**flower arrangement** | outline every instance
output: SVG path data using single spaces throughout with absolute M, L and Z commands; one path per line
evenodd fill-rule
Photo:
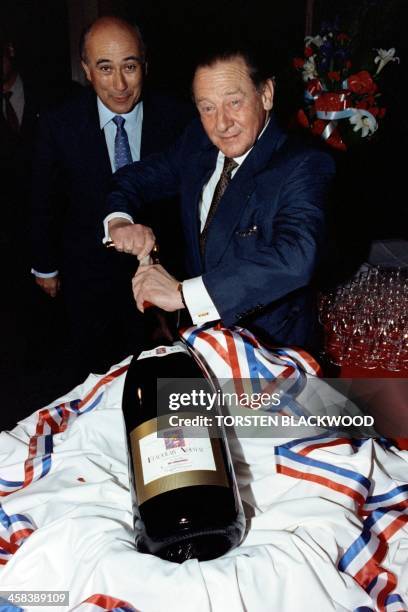
M 395 49 L 373 49 L 358 66 L 353 59 L 353 40 L 347 33 L 339 31 L 334 27 L 323 30 L 319 35 L 305 38 L 304 58 L 296 57 L 293 61 L 294 68 L 301 74 L 305 89 L 305 108 L 298 112 L 297 121 L 303 127 L 309 128 L 313 134 L 320 136 L 330 145 L 341 150 L 346 150 L 352 142 L 369 140 L 378 128 L 378 121 L 383 118 L 386 110 L 381 104 L 381 94 L 379 90 L 378 82 L 383 69 L 388 63 L 399 62 Z

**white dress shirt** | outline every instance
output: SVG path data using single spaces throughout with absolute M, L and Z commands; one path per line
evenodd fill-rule
M 220 315 L 209 294 L 200 276 L 183 281 L 183 296 L 191 317 L 194 324 L 199 325 L 220 319 Z M 223 169 L 225 157 L 225 155 L 219 150 L 215 169 L 209 180 L 203 188 L 200 206 L 200 232 L 204 228 L 215 190 Z M 234 159 L 238 166 L 231 172 L 231 179 L 238 172 L 239 168 L 252 149 L 251 149 L 243 155 Z
M 132 159 L 132 161 L 139 161 L 140 157 L 142 130 L 143 114 L 143 102 L 141 101 L 128 113 L 120 115 L 125 119 L 124 127 L 127 133 Z M 115 172 L 115 140 L 117 127 L 112 118 L 118 115 L 106 107 L 98 96 L 97 103 L 100 129 L 104 131 L 112 172 Z M 58 275 L 58 270 L 48 273 L 43 273 L 32 269 L 31 272 L 36 276 L 42 278 L 50 278 Z M 123 217 L 132 221 L 132 219 L 129 215 L 118 213 L 114 217 Z M 111 216 L 110 214 L 105 220 L 106 227 Z
M 128 113 L 120 115 L 125 119 L 124 128 L 128 136 L 132 161 L 140 161 L 140 156 L 142 131 L 143 111 L 143 102 L 141 101 Z M 115 140 L 117 129 L 117 125 L 113 122 L 113 118 L 118 115 L 106 107 L 98 97 L 97 102 L 100 127 L 104 132 L 110 160 L 111 164 L 112 172 L 116 171 L 114 162 L 115 156 Z

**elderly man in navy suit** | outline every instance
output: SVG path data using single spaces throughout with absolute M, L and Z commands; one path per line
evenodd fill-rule
M 197 66 L 193 82 L 193 94 L 201 120 L 189 126 L 172 151 L 127 167 L 115 175 L 114 187 L 108 198 L 108 231 L 116 249 L 131 252 L 141 258 L 150 251 L 154 242 L 154 233 L 140 222 L 139 213 L 142 202 L 155 200 L 163 194 L 181 193 L 182 219 L 188 257 L 188 278 L 181 283 L 159 265 L 141 266 L 133 280 L 134 296 L 139 310 L 143 311 L 145 300 L 169 311 L 187 308 L 195 324 L 221 320 L 225 326 L 244 325 L 263 338 L 277 344 L 299 345 L 311 349 L 316 343 L 315 303 L 311 284 L 325 240 L 325 201 L 329 184 L 334 172 L 332 158 L 325 153 L 291 140 L 279 127 L 273 114 L 274 82 L 262 72 L 249 51 L 235 48 L 209 55 Z
M 145 87 L 146 59 L 144 45 L 139 30 L 123 20 L 113 17 L 97 19 L 83 34 L 81 48 L 82 65 L 91 87 L 41 116 L 39 137 L 34 166 L 32 232 L 33 251 L 32 268 L 36 283 L 52 298 L 62 289 L 71 328 L 73 358 L 80 366 L 83 375 L 90 371 L 105 371 L 112 363 L 135 351 L 142 336 L 141 316 L 134 307 L 131 282 L 137 263 L 134 257 L 107 251 L 102 245 L 104 205 L 112 173 L 125 165 L 167 148 L 180 134 L 192 115 L 191 108 L 167 96 L 151 94 Z

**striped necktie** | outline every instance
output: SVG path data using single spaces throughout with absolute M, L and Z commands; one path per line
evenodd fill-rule
M 202 257 L 204 254 L 206 241 L 209 227 L 214 217 L 219 204 L 224 193 L 231 179 L 232 171 L 239 165 L 231 158 L 225 157 L 223 169 L 220 177 L 215 189 L 204 227 L 200 236 L 200 246 Z

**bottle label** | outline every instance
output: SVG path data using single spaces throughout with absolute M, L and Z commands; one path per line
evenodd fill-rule
M 202 485 L 212 485 L 229 486 L 222 457 L 219 439 L 210 437 L 206 428 L 190 427 L 178 427 L 161 430 L 160 435 L 165 437 L 158 437 L 157 430 L 157 419 L 152 419 L 135 428 L 130 435 L 137 496 L 139 504 L 161 493 L 187 486 Z M 192 430 L 197 435 L 202 437 L 191 437 Z
M 139 355 L 137 360 L 153 357 L 161 357 L 172 353 L 176 353 L 181 352 L 188 353 L 188 351 L 181 342 L 170 346 L 164 346 L 164 345 L 156 347 L 154 349 L 143 351 Z
M 210 439 L 207 433 L 206 437 L 196 438 L 187 437 L 189 433 L 181 427 L 173 430 L 167 430 L 165 438 L 158 437 L 156 433 L 149 434 L 139 441 L 144 483 L 146 485 L 160 477 L 182 472 L 194 470 L 216 470 Z M 199 435 L 205 436 L 206 432 L 204 428 L 200 428 Z

